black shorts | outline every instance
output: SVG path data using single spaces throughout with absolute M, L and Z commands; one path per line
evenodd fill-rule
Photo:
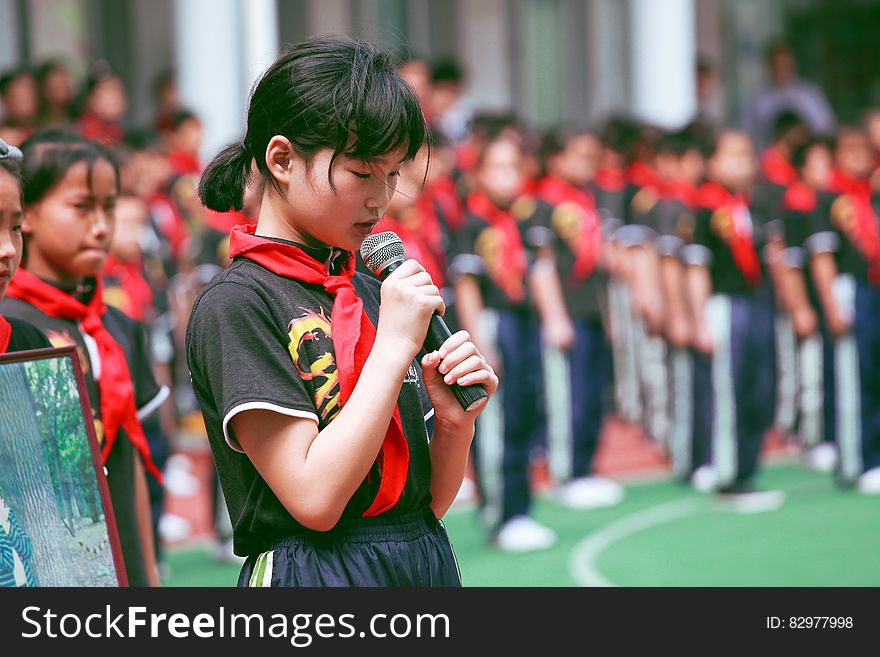
M 401 515 L 358 519 L 352 524 L 323 533 L 313 532 L 288 538 L 276 544 L 269 551 L 249 556 L 240 572 L 238 587 L 350 587 L 461 587 L 460 572 L 444 526 L 428 508 Z

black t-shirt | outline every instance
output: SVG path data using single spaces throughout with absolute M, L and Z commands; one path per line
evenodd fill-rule
M 534 248 L 549 247 L 554 254 L 558 274 L 568 312 L 574 318 L 593 320 L 601 317 L 602 300 L 607 289 L 608 274 L 595 264 L 593 270 L 586 278 L 576 279 L 573 275 L 573 269 L 576 261 L 578 240 L 581 235 L 582 223 L 585 219 L 585 212 L 573 202 L 568 202 L 534 213 L 525 231 L 525 241 L 527 246 Z
M 825 252 L 834 253 L 839 273 L 850 274 L 861 280 L 867 280 L 868 272 L 868 263 L 860 243 L 859 227 L 852 199 L 849 195 L 835 195 L 827 194 L 820 196 L 820 210 L 813 217 L 813 221 L 804 243 L 810 254 L 814 255 Z M 880 196 L 875 194 L 872 198 L 872 206 L 875 222 L 880 215 Z
M 513 310 L 519 312 L 530 312 L 532 308 L 527 280 L 527 272 L 523 272 L 521 283 L 524 294 L 523 300 L 512 300 L 489 272 L 498 271 L 502 257 L 500 250 L 505 239 L 486 220 L 467 210 L 461 231 L 457 232 L 454 255 L 450 260 L 450 278 L 454 280 L 461 275 L 471 275 L 477 279 L 484 307 L 499 310 Z M 552 206 L 530 196 L 521 196 L 509 208 L 519 230 L 520 239 L 526 252 L 527 268 L 534 262 L 534 245 L 527 237 L 527 230 L 534 225 L 549 225 Z
M 206 287 L 195 303 L 187 332 L 187 354 L 194 390 L 201 406 L 215 462 L 233 525 L 235 553 L 245 555 L 264 551 L 285 537 L 314 534 L 290 515 L 238 444 L 228 422 L 239 412 L 257 408 L 271 410 L 285 415 L 313 419 L 321 430 L 339 413 L 339 389 L 333 345 L 330 337 L 333 297 L 320 286 L 280 277 L 247 258 L 238 258 Z M 433 411 L 423 383 L 418 361 L 414 361 L 404 380 L 397 403 L 409 451 L 408 478 L 398 503 L 383 515 L 399 515 L 429 505 L 430 463 L 427 441 L 433 426 Z M 376 463 L 345 507 L 340 522 L 345 523 L 361 516 L 374 500 L 381 479 Z M 351 280 L 371 322 L 378 322 L 381 283 L 375 278 L 358 273 Z M 340 261 L 311 249 L 303 249 L 336 271 Z
M 794 209 L 783 205 L 782 216 L 782 229 L 786 248 L 783 254 L 787 266 L 803 270 L 807 296 L 812 307 L 823 317 L 823 309 L 813 279 L 807 267 L 811 244 L 818 254 L 827 249 L 829 239 L 836 245 L 838 237 L 830 232 L 813 239 L 811 237 L 823 221 L 822 217 L 827 215 L 834 196 L 828 193 L 816 192 L 816 206 L 810 209 Z
M 134 472 L 136 451 L 121 427 L 105 464 L 109 489 L 129 583 L 133 586 L 144 586 L 148 584 L 136 518 L 134 487 Z M 100 391 L 98 383 L 100 372 L 100 358 L 96 343 L 81 331 L 79 323 L 73 320 L 49 316 L 28 303 L 18 299 L 6 298 L 0 304 L 0 313 L 9 318 L 20 318 L 41 330 L 53 347 L 75 346 L 79 355 L 99 442 L 103 442 L 103 428 L 100 415 Z M 109 306 L 102 318 L 105 328 L 123 349 L 132 378 L 138 418 L 142 420 L 155 411 L 168 395 L 168 389 L 160 386 L 154 379 L 145 342 L 144 326 L 115 308 Z M 94 289 L 85 287 L 79 300 L 86 302 Z
M 690 244 L 685 245 L 681 250 L 682 258 L 686 264 L 701 265 L 708 267 L 711 277 L 713 294 L 750 294 L 765 287 L 768 280 L 768 274 L 765 264 L 765 247 L 769 237 L 766 227 L 760 217 L 750 205 L 747 219 L 751 222 L 752 241 L 758 260 L 761 265 L 761 283 L 756 287 L 751 285 L 735 262 L 729 239 L 733 229 L 733 216 L 729 207 L 723 206 L 715 210 L 701 209 L 697 211 L 693 238 Z
M 47 348 L 51 348 L 52 346 L 46 337 L 35 327 L 29 323 L 13 317 L 5 317 L 12 329 L 9 344 L 7 348 L 7 352 L 23 351 Z

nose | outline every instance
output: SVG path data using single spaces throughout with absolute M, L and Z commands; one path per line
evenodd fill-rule
M 94 217 L 95 217 L 92 228 L 92 232 L 96 237 L 101 238 L 105 237 L 108 233 L 113 224 L 113 210 L 109 210 L 102 208 L 97 208 L 94 213 Z
M 383 178 L 376 177 L 376 185 L 372 190 L 366 204 L 368 208 L 377 210 L 384 211 L 390 203 L 395 193 L 398 178 L 395 176 L 387 176 Z
M 12 240 L 11 234 L 7 231 L 0 231 L 0 261 L 11 260 L 15 257 L 16 253 L 15 245 Z

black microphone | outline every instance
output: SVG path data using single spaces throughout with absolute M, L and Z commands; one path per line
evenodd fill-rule
M 383 280 L 405 262 L 403 243 L 398 235 L 390 230 L 368 236 L 360 248 L 360 253 L 367 268 Z M 435 312 L 430 321 L 424 345 L 427 352 L 437 351 L 452 334 L 441 317 Z M 449 386 L 464 410 L 471 410 L 483 399 L 489 396 L 482 385 L 476 384 L 461 386 L 454 383 Z

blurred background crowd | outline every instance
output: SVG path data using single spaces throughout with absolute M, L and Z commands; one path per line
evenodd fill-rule
M 679 200 L 697 214 L 702 183 L 738 184 L 755 199 L 776 198 L 751 205 L 755 224 L 770 224 L 787 212 L 781 199 L 792 188 L 843 194 L 871 181 L 880 159 L 880 48 L 874 36 L 880 26 L 880 4 L 864 0 L 233 0 L 0 0 L 0 138 L 15 146 L 45 127 L 66 127 L 115 150 L 123 169 L 114 245 L 105 267 L 106 299 L 149 327 L 156 378 L 174 391 L 150 434 L 156 462 L 168 463 L 203 433 L 182 350 L 190 306 L 202 286 L 227 264 L 226 240 L 232 226 L 257 220 L 260 194 L 254 189 L 242 212 L 216 213 L 201 207 L 195 191 L 203 165 L 226 143 L 237 140 L 249 87 L 285 44 L 319 33 L 348 33 L 388 48 L 418 95 L 433 132 L 430 156 L 419 159 L 380 229 L 395 229 L 448 295 L 451 325 L 468 325 L 471 318 L 455 314 L 459 279 L 470 273 L 462 256 L 480 252 L 467 228 L 473 194 L 482 191 L 497 200 L 508 192 L 507 209 L 522 195 L 547 200 L 539 183 L 553 174 L 590 194 L 601 222 L 602 255 L 594 270 L 603 277 L 595 310 L 609 365 L 608 376 L 597 380 L 597 420 L 636 425 L 677 476 L 699 487 L 714 486 L 702 466 L 712 461 L 692 445 L 684 462 L 673 455 L 675 418 L 672 357 L 676 349 L 700 353 L 699 325 L 683 326 L 673 305 L 651 303 L 647 281 L 661 276 L 660 265 L 645 258 L 669 256 L 655 239 L 663 233 L 650 209 L 659 201 Z M 853 484 L 869 467 L 841 476 L 833 435 L 805 438 L 804 368 L 797 365 L 804 341 L 825 331 L 839 335 L 849 330 L 816 320 L 828 311 L 818 300 L 781 302 L 780 279 L 773 276 L 779 320 L 767 338 L 777 346 L 776 358 L 759 364 L 775 374 L 774 436 L 803 450 L 809 463 Z M 560 500 L 585 508 L 616 503 L 622 493 L 590 473 L 589 462 L 580 475 L 593 481 L 590 491 L 571 489 Z M 819 228 L 798 238 L 779 227 L 780 249 L 810 287 L 810 269 L 794 255 Z M 547 546 L 554 540 L 546 528 L 530 526 L 500 545 L 515 551 Z M 534 308 L 535 329 L 552 348 L 571 346 L 544 308 Z M 181 530 L 171 519 L 162 527 L 163 491 L 152 491 L 158 533 L 171 541 Z M 527 458 L 551 461 L 547 429 L 532 433 Z M 220 557 L 230 557 L 228 520 L 222 507 L 215 514 Z M 539 261 L 542 242 L 526 237 L 524 243 Z M 533 388 L 536 398 L 552 397 L 541 380 Z M 480 492 L 463 487 L 462 497 L 489 496 L 483 483 Z M 621 230 L 627 226 L 648 226 L 654 233 Z M 512 369 L 501 352 L 497 370 Z M 823 170 L 813 178 L 808 160 Z M 169 486 L 188 484 L 169 476 Z

